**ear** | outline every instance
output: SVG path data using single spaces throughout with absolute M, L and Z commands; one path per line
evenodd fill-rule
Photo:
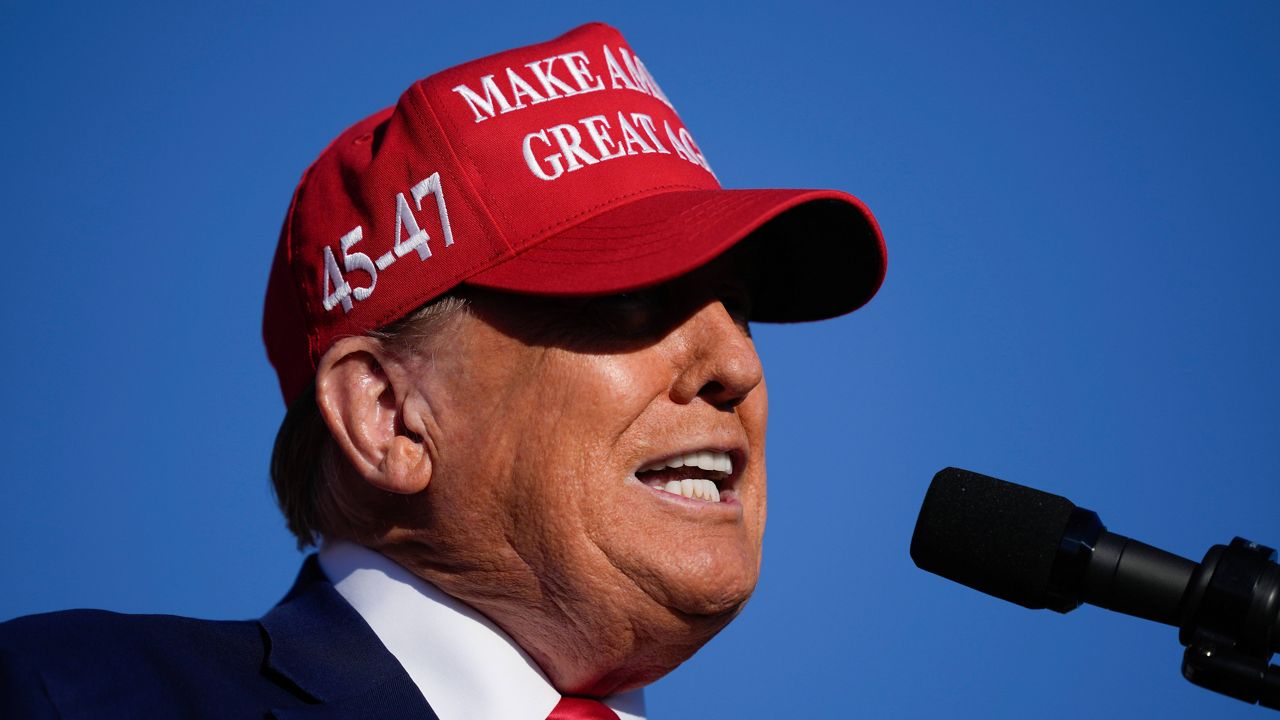
M 425 439 L 416 429 L 419 423 L 403 416 L 406 400 L 413 387 L 401 362 L 370 337 L 358 336 L 340 339 L 321 357 L 316 377 L 316 396 L 318 408 L 339 450 L 356 473 L 372 486 L 391 493 L 410 494 L 424 490 L 431 477 L 431 462 Z

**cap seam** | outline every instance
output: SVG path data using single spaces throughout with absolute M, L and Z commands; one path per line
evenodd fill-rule
M 662 222 L 662 224 L 680 223 L 687 216 L 704 210 L 710 205 L 716 204 L 721 207 L 714 209 L 715 215 L 713 220 L 689 223 L 694 226 L 704 226 L 712 224 L 720 218 L 726 215 L 726 211 L 748 204 L 755 198 L 746 195 L 738 196 L 730 196 L 718 195 L 697 203 Z M 665 237 L 655 237 L 645 242 L 627 246 L 633 248 L 641 248 L 665 241 L 669 239 Z M 610 235 L 608 239 L 613 240 L 620 240 L 644 236 L 648 233 L 633 233 L 625 235 Z M 583 252 L 570 248 L 557 248 L 558 252 Z M 722 200 L 731 200 L 731 202 L 716 202 Z
M 286 263 L 288 264 L 293 282 L 293 292 L 304 321 L 307 325 L 306 331 L 307 353 L 308 362 L 313 370 L 318 366 L 319 330 L 318 323 L 313 322 L 304 294 L 304 286 L 301 262 L 295 263 L 294 259 L 296 248 L 295 243 L 294 222 L 295 212 L 302 192 L 310 175 L 318 163 L 319 158 L 304 171 L 296 190 L 287 213 L 286 226 L 287 241 L 285 245 Z M 337 142 L 336 138 L 329 146 Z
M 555 260 L 548 258 L 524 257 L 521 262 L 529 262 L 537 264 L 558 265 L 575 265 L 578 260 Z M 648 242 L 635 245 L 627 246 L 633 249 L 650 247 L 670 239 L 669 238 L 656 238 Z M 706 205 L 711 200 L 693 206 L 671 218 L 676 221 L 682 217 Z M 658 254 L 662 249 L 636 254 L 629 254 L 626 260 L 633 260 Z M 566 248 L 559 251 L 563 252 L 581 252 Z M 722 212 L 717 218 L 726 216 Z M 735 207 L 744 203 L 734 203 Z
M 434 125 L 444 131 L 441 138 L 431 138 L 432 142 L 445 149 L 459 171 L 460 179 L 469 185 L 472 197 L 468 198 L 468 203 L 479 207 L 497 237 L 510 251 L 514 252 L 514 247 L 503 230 L 506 226 L 499 223 L 494 211 L 484 199 L 484 188 L 478 185 L 476 179 L 483 177 L 474 164 L 465 142 L 464 136 L 447 112 L 442 114 L 437 113 L 426 89 L 428 78 L 413 85 L 419 95 L 423 108 L 413 108 L 420 120 L 429 120 L 423 116 L 426 111 Z M 502 213 L 502 220 L 505 224 L 509 219 Z M 458 147 L 453 144 L 456 135 Z
M 685 184 L 671 184 L 657 186 L 631 192 L 611 199 L 581 211 L 567 218 L 529 234 L 522 240 L 522 244 L 544 235 L 562 226 L 570 224 L 603 208 L 635 196 L 670 189 L 681 189 L 707 191 L 711 189 Z
M 506 246 L 507 251 L 514 252 L 514 248 L 496 219 L 493 211 L 483 199 L 484 195 L 473 179 L 479 175 L 468 154 L 457 151 L 448 133 L 460 134 L 446 113 L 442 115 L 435 112 L 434 107 L 426 90 L 426 79 L 415 84 L 412 89 L 418 93 L 422 106 L 417 108 L 417 103 L 408 103 L 421 122 L 432 125 L 442 131 L 442 137 L 429 136 L 429 141 L 436 145 L 438 149 L 443 149 L 458 170 L 459 180 L 468 184 L 470 193 L 462 193 L 464 201 L 487 220 L 489 229 L 502 244 Z M 465 149 L 465 143 L 461 149 Z
M 304 171 L 299 181 L 287 213 L 285 232 L 287 233 L 286 256 L 294 286 L 293 290 L 304 321 L 308 326 L 305 331 L 307 346 L 307 357 L 312 372 L 318 367 L 320 340 L 320 323 L 315 321 L 304 294 L 305 285 L 301 267 L 304 263 L 294 263 L 295 249 L 295 235 L 293 231 L 293 221 L 302 190 L 306 187 L 308 178 L 318 165 L 347 134 L 349 127 L 328 143 L 317 158 Z M 387 122 L 394 112 L 394 105 L 379 110 L 367 117 L 372 118 L 387 112 Z

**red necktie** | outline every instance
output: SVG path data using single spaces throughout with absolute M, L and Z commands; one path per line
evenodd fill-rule
M 605 704 L 597 700 L 575 697 L 563 697 L 552 711 L 547 720 L 619 720 L 617 714 Z

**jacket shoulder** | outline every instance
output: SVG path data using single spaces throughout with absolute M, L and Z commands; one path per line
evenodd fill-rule
M 131 615 L 95 610 L 74 610 L 23 617 L 0 624 L 0 717 L 101 717 L 102 708 L 117 708 L 119 716 L 212 716 L 216 708 L 226 716 L 240 714 L 227 704 L 250 699 L 258 709 L 261 701 L 288 701 L 288 692 L 263 678 L 261 670 L 266 652 L 261 629 L 256 621 L 212 621 L 165 615 Z
M 143 640 L 167 636 L 175 632 L 206 634 L 220 634 L 253 631 L 257 621 L 213 621 L 170 615 L 129 614 L 89 609 L 77 609 L 24 616 L 0 623 L 0 648 L 13 644 L 45 644 L 51 639 L 77 641 L 82 644 L 105 640 L 117 641 L 131 637 Z

